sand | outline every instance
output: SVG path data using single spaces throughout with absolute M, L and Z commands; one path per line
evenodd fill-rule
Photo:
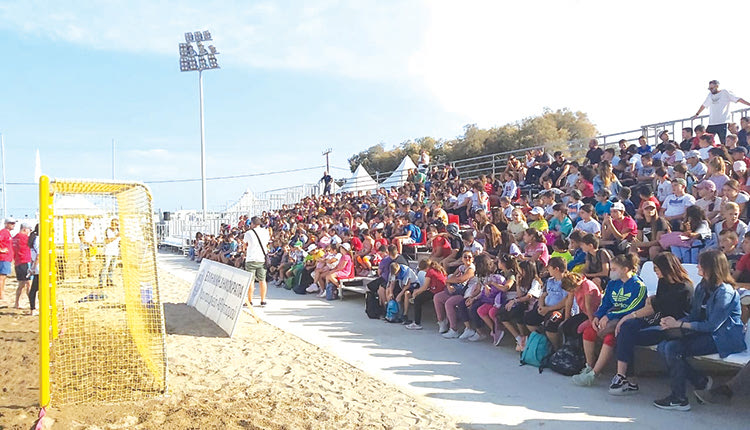
M 52 407 L 44 424 L 63 429 L 147 429 L 158 428 L 193 429 L 455 429 L 454 421 L 419 398 L 415 398 L 371 377 L 321 349 L 263 322 L 258 322 L 244 313 L 233 338 L 229 339 L 218 327 L 184 304 L 190 285 L 165 272 L 160 277 L 167 329 L 167 349 L 169 368 L 169 396 L 149 400 L 112 404 L 92 404 Z M 30 429 L 38 414 L 37 320 L 20 311 L 0 308 L 0 334 L 4 351 L 0 359 L 1 390 L 0 395 L 0 428 Z M 5 296 L 13 295 L 14 285 L 9 285 Z

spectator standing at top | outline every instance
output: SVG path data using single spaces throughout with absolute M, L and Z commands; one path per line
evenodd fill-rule
M 715 134 L 719 136 L 721 143 L 724 144 L 727 133 L 727 127 L 730 117 L 730 103 L 741 103 L 750 106 L 750 102 L 748 102 L 725 89 L 719 90 L 719 80 L 711 80 L 708 87 L 709 93 L 705 100 L 693 117 L 693 119 L 698 117 L 705 108 L 709 108 L 709 124 L 706 130 L 707 133 Z
M 16 277 L 18 282 L 18 286 L 16 291 L 15 306 L 16 310 L 20 308 L 20 300 L 21 294 L 28 294 L 31 283 L 31 272 L 30 268 L 31 262 L 31 251 L 28 244 L 29 240 L 29 234 L 32 228 L 26 224 L 22 224 L 20 231 L 13 237 L 13 245 L 15 269 Z
M 14 254 L 13 252 L 11 231 L 14 227 L 16 222 L 14 218 L 5 218 L 5 227 L 0 232 L 0 300 L 4 299 L 4 289 L 7 276 L 11 274 L 12 268 L 12 263 Z
M 262 227 L 260 217 L 255 216 L 251 218 L 250 228 L 244 235 L 243 240 L 247 245 L 245 264 L 245 269 L 251 274 L 252 278 L 248 292 L 248 301 L 252 307 L 252 298 L 254 291 L 254 285 L 256 279 L 260 287 L 260 306 L 266 306 L 267 281 L 266 283 L 266 270 L 265 266 L 267 250 L 271 235 L 269 229 Z
M 327 171 L 324 171 L 323 177 L 319 180 L 324 182 L 324 190 L 323 194 L 326 195 L 330 195 L 331 193 L 331 186 L 333 182 L 333 178 L 329 175 Z

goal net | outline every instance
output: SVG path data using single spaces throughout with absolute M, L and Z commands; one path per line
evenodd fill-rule
M 88 402 L 113 402 L 148 398 L 165 392 L 167 368 L 164 319 L 159 295 L 152 199 L 148 187 L 138 183 L 97 182 L 56 180 L 40 179 L 40 255 L 50 258 L 40 258 L 40 403 L 44 407 L 51 401 L 58 405 Z

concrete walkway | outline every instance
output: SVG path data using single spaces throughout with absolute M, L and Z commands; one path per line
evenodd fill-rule
M 668 380 L 662 375 L 639 378 L 640 394 L 627 397 L 615 397 L 607 394 L 610 374 L 600 379 L 596 387 L 584 388 L 573 386 L 570 379 L 546 369 L 541 376 L 535 367 L 519 367 L 518 354 L 512 349 L 512 339 L 504 339 L 500 347 L 494 347 L 488 342 L 474 343 L 444 339 L 438 335 L 433 309 L 425 313 L 424 331 L 408 331 L 401 325 L 368 319 L 364 313 L 364 298 L 356 293 L 346 293 L 344 301 L 327 302 L 309 295 L 301 296 L 280 288 L 269 287 L 268 307 L 255 310 L 263 320 L 324 349 L 377 378 L 395 385 L 405 392 L 424 397 L 456 418 L 462 428 L 481 429 L 520 428 L 600 428 L 677 429 L 710 428 L 731 429 L 749 428 L 750 412 L 745 399 L 737 399 L 733 407 L 698 404 L 691 395 L 692 412 L 661 411 L 652 406 L 652 401 L 668 394 Z M 190 282 L 194 279 L 198 265 L 181 256 L 170 254 L 159 254 L 159 266 Z M 652 353 L 644 350 L 638 358 L 658 363 L 658 358 Z

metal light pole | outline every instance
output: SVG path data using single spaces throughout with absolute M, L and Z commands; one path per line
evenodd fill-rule
M 198 31 L 190 33 L 185 33 L 185 43 L 179 43 L 180 59 L 180 70 L 184 72 L 199 71 L 199 77 L 200 123 L 201 147 L 201 176 L 202 198 L 202 216 L 205 221 L 207 213 L 206 168 L 205 143 L 204 118 L 203 87 L 202 71 L 210 69 L 218 69 L 219 67 L 216 57 L 218 53 L 216 49 L 213 45 L 209 45 L 207 50 L 202 43 L 205 41 L 212 41 L 212 37 L 209 31 Z M 192 43 L 196 44 L 197 50 L 193 47 Z
M 330 173 L 329 159 L 329 155 L 332 151 L 332 149 L 330 147 L 321 153 L 326 157 L 326 171 L 329 175 Z

